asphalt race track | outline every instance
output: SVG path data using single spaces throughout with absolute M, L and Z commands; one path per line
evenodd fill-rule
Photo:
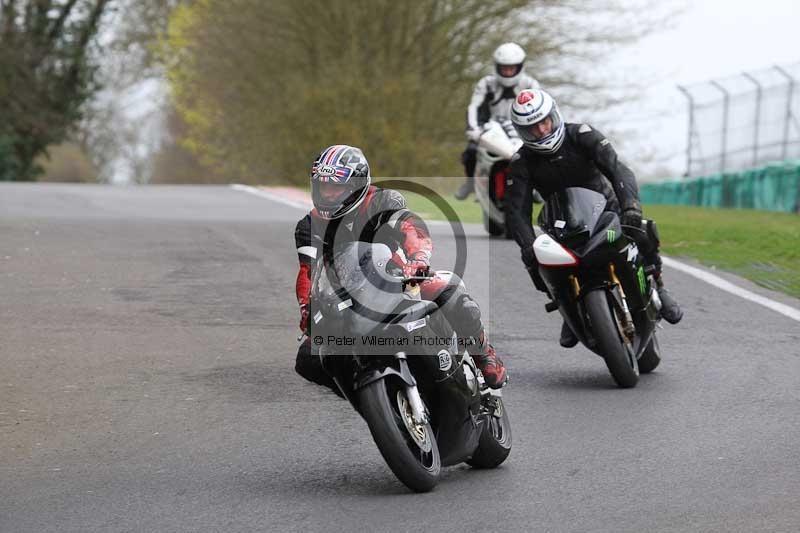
M 567 351 L 557 345 L 560 317 L 543 312 L 544 298 L 530 285 L 513 242 L 489 240 L 480 228 L 468 226 L 467 285 L 482 305 L 493 342 L 511 370 L 511 385 L 504 391 L 515 437 L 510 459 L 496 471 L 475 471 L 465 466 L 449 468 L 433 494 L 411 495 L 386 467 L 362 420 L 346 403 L 294 374 L 298 314 L 294 294 L 297 258 L 292 235 L 300 210 L 225 187 L 115 187 L 86 185 L 4 184 L 0 186 L 0 532 L 188 531 L 752 531 L 800 531 L 800 323 L 670 269 L 667 280 L 686 310 L 683 323 L 659 331 L 665 361 L 633 390 L 617 390 L 602 361 L 581 346 Z M 454 249 L 449 226 L 434 226 L 434 267 L 451 269 Z M 800 302 L 746 286 L 799 308 Z

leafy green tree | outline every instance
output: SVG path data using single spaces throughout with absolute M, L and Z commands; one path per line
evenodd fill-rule
M 103 15 L 111 0 L 0 0 L 0 119 L 0 179 L 21 180 L 34 180 L 41 170 L 35 161 L 38 156 L 45 154 L 48 147 L 64 140 L 81 115 L 81 107 L 97 88 L 93 82 L 94 66 L 89 52 L 95 41 Z
M 463 148 L 464 113 L 472 86 L 484 72 L 494 46 L 514 38 L 528 50 L 527 70 L 568 104 L 593 106 L 613 103 L 608 89 L 613 83 L 596 63 L 616 45 L 634 40 L 651 29 L 660 16 L 648 16 L 642 0 L 600 0 L 590 3 L 573 0 L 412 0 L 404 2 L 393 0 L 199 0 L 179 6 L 172 13 L 162 52 L 176 108 L 187 127 L 182 143 L 226 180 L 263 182 L 274 179 L 304 182 L 307 164 L 322 147 L 335 142 L 362 146 L 379 176 L 459 175 L 458 155 Z

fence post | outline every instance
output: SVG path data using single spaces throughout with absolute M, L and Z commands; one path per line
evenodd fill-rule
M 692 140 L 695 125 L 694 108 L 694 99 L 688 89 L 681 85 L 677 85 L 677 89 L 683 93 L 687 97 L 689 105 L 689 118 L 686 156 L 687 160 L 686 167 L 686 176 L 688 177 L 692 175 L 692 164 L 691 152 Z
M 758 80 L 746 71 L 741 74 L 756 85 L 756 101 L 755 122 L 753 148 L 753 158 L 752 165 L 753 167 L 757 166 L 758 157 L 759 135 L 760 115 L 762 100 L 762 86 Z
M 725 168 L 727 145 L 728 116 L 729 114 L 729 92 L 720 84 L 715 80 L 713 80 L 709 83 L 720 90 L 724 94 L 723 101 L 724 108 L 723 115 L 722 137 L 721 141 L 722 145 L 720 161 L 720 172 L 724 172 Z
M 789 132 L 790 123 L 792 119 L 792 112 L 791 108 L 795 82 L 795 78 L 785 70 L 776 64 L 773 68 L 789 80 L 786 113 L 784 127 L 784 133 L 781 159 L 785 160 L 787 155 Z

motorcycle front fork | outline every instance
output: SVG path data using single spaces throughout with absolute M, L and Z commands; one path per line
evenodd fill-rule
M 623 330 L 626 337 L 630 340 L 632 340 L 635 334 L 635 328 L 632 316 L 629 309 L 623 287 L 615 272 L 615 267 L 613 263 L 609 263 L 609 278 L 617 287 L 619 291 L 623 316 Z
M 424 425 L 429 422 L 429 418 L 428 413 L 420 394 L 417 385 L 410 385 L 406 384 L 405 387 L 406 394 L 415 424 Z M 399 361 L 400 359 L 402 365 L 407 365 L 407 355 L 403 352 L 398 352 L 395 356 Z

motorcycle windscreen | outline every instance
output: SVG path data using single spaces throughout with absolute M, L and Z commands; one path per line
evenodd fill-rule
M 545 203 L 540 220 L 545 229 L 560 242 L 578 243 L 587 240 L 595 233 L 595 229 L 606 207 L 606 199 L 603 194 L 589 189 L 577 187 L 571 187 L 550 195 Z
M 345 329 L 342 333 L 348 335 L 360 335 L 367 334 L 386 322 L 393 316 L 395 309 L 408 298 L 403 291 L 402 278 L 390 275 L 386 269 L 392 256 L 390 249 L 385 244 L 356 241 L 348 244 L 335 256 L 332 267 L 336 278 L 336 293 L 338 300 L 334 308 L 341 316 Z

